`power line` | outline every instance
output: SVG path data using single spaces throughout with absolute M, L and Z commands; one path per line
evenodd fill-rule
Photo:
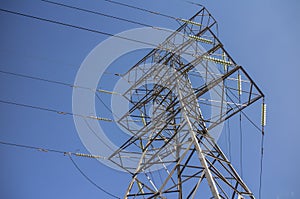
M 115 92 L 102 89 L 94 89 L 86 87 L 83 87 L 79 85 L 74 85 L 69 83 L 53 80 L 48 79 L 30 75 L 20 74 L 22 73 L 17 73 L 1 70 L 0 69 L 0 73 L 11 75 L 18 77 L 30 79 L 50 83 L 66 86 L 74 88 L 86 89 L 96 93 L 96 97 L 105 107 L 105 108 L 113 114 L 111 109 L 107 106 L 97 93 L 97 92 L 111 94 L 121 94 Z M 260 128 L 249 118 L 245 112 L 241 111 L 240 111 L 247 120 L 260 132 L 261 132 L 261 128 Z M 231 139 L 230 136 L 230 132 L 229 119 L 228 122 L 229 140 Z M 120 74 L 110 73 L 108 73 L 118 76 L 120 76 Z M 229 151 L 231 151 L 231 143 L 229 146 Z
M 88 13 L 89 13 L 106 17 L 118 20 L 127 22 L 133 24 L 148 27 L 150 27 L 154 29 L 158 29 L 164 31 L 173 33 L 173 31 L 168 30 L 159 28 L 152 25 L 151 25 L 144 23 L 128 19 L 111 15 L 102 12 L 96 11 L 98 12 L 94 11 L 85 9 L 69 5 L 61 3 L 51 1 L 47 0 L 41 0 L 41 1 L 63 7 L 72 9 L 82 11 Z
M 0 11 L 8 13 L 25 17 L 33 19 L 50 23 L 68 27 L 86 31 L 90 32 L 104 35 L 121 39 L 137 43 L 139 43 L 151 46 L 155 48 L 160 48 L 160 45 L 155 44 L 144 41 L 134 39 L 127 37 L 122 36 L 98 30 L 88 28 L 67 23 L 49 19 L 35 16 L 33 15 L 23 13 L 0 8 Z M 172 33 L 174 32 L 168 30 L 156 27 L 150 25 L 146 25 L 148 26 L 158 30 Z M 176 18 L 176 20 L 179 20 L 184 22 L 187 20 Z M 187 52 L 184 53 L 192 55 L 191 54 Z M 138 22 L 131 21 L 131 22 L 138 23 Z M 127 19 L 122 18 L 122 19 L 127 20 Z M 82 8 L 77 8 L 80 9 Z
M 8 13 L 25 17 L 38 20 L 41 21 L 48 22 L 54 24 L 60 25 L 73 28 L 90 32 L 100 34 L 117 38 L 127 40 L 133 42 L 144 44 L 155 47 L 159 47 L 158 46 L 152 43 L 142 41 L 133 39 L 126 37 L 121 36 L 112 34 L 113 33 L 109 33 L 102 31 L 91 29 L 79 26 L 66 23 L 53 20 L 35 16 L 18 12 L 0 8 L 0 11 Z
M 89 13 L 106 17 L 111 18 L 118 20 L 123 21 L 134 24 L 149 27 L 153 27 L 153 26 L 140 22 L 135 21 L 124 18 L 118 17 L 104 13 L 97 11 L 88 10 L 83 8 L 80 8 L 78 7 L 65 4 L 52 1 L 44 0 L 40 0 L 47 3 L 52 4 L 63 7 L 68 8 L 85 12 Z
M 184 1 L 190 4 L 199 6 L 204 7 L 202 4 L 197 3 L 190 1 Z
M 257 126 L 259 125 L 254 124 L 256 123 L 252 121 L 243 110 L 240 110 L 239 113 L 242 114 L 243 114 L 248 121 L 261 133 L 263 133 L 263 129 L 259 127 Z M 232 102 L 233 100 L 231 96 L 230 98 L 230 96 L 227 92 L 231 92 L 229 93 L 235 96 L 234 97 L 238 99 L 239 100 L 239 104 L 241 104 L 241 100 L 240 96 L 236 97 L 231 89 L 229 88 L 230 89 L 226 89 L 226 93 L 226 97 L 230 99 Z M 239 108 L 237 104 L 234 103 L 234 106 L 238 108 Z M 234 108 L 230 105 L 229 103 L 230 108 Z
M 89 90 L 93 92 L 97 92 L 111 94 L 120 94 L 115 92 L 102 89 L 94 89 L 86 87 L 85 87 L 78 85 L 74 85 L 69 83 L 53 80 L 48 79 L 34 76 L 11 72 L 0 70 L 0 74 L 1 73 L 18 77 L 20 77 L 34 80 L 41 81 L 49 83 L 51 83 L 66 86 L 74 88 L 77 88 Z
M 103 158 L 101 159 L 106 159 L 106 158 L 101 156 L 88 154 L 79 153 L 69 152 L 53 149 L 37 147 L 33 146 L 19 144 L 0 141 L 0 144 L 10 146 L 35 150 L 43 152 L 49 152 L 63 154 L 64 156 L 68 156 L 71 161 L 75 167 L 80 173 L 83 176 L 93 185 L 100 190 L 108 195 L 112 196 L 111 197 L 119 199 L 119 198 L 98 185 L 85 174 L 76 163 L 72 157 L 72 155 L 75 156 L 80 157 L 84 157 L 96 159 Z
M 118 119 L 119 119 L 119 116 L 114 113 L 109 106 L 105 104 L 105 103 L 98 94 L 99 93 L 94 94 L 96 95 L 96 97 L 104 106 L 110 113 Z
M 242 115 L 240 111 L 239 113 L 239 123 L 240 139 L 240 169 L 242 179 L 243 177 L 243 137 L 242 133 L 243 135 L 242 128 Z M 241 79 L 241 75 L 239 71 L 238 73 L 238 100 L 240 105 L 241 103 L 242 86 Z
M 230 122 L 229 124 L 230 119 L 227 120 L 228 132 L 228 143 L 229 157 L 230 162 L 231 160 L 231 135 Z
M 70 87 L 75 88 L 77 88 L 89 90 L 95 94 L 98 100 L 102 103 L 105 108 L 117 118 L 119 117 L 112 112 L 112 111 L 105 103 L 98 94 L 97 92 L 101 93 L 112 94 L 116 94 L 120 95 L 121 94 L 116 92 L 100 89 L 94 89 L 71 84 L 69 83 L 47 79 L 34 76 L 24 75 L 25 74 L 16 73 L 0 70 L 0 74 L 1 73 L 8 75 L 12 75 L 18 77 L 24 78 L 31 79 L 39 81 L 61 85 Z M 56 112 L 62 114 L 66 112 L 60 111 L 47 109 L 47 111 Z M 41 109 L 44 110 L 44 108 Z M 66 113 L 66 114 L 70 114 L 68 113 Z M 26 106 L 27 107 L 30 105 Z M 30 108 L 32 107 L 31 105 Z M 15 106 L 15 103 L 14 104 Z
M 111 113 L 117 118 L 119 117 L 112 112 L 112 111 L 105 103 L 98 94 L 97 92 L 101 92 L 111 94 L 119 94 L 117 93 L 100 89 L 93 89 L 85 87 L 77 86 L 68 83 L 51 80 L 38 77 L 32 76 L 16 73 L 9 72 L 0 70 L 0 73 L 25 78 L 52 83 L 65 86 L 76 88 L 80 88 L 90 90 L 96 94 L 97 100 L 99 100 L 107 110 Z M 24 107 L 33 108 L 41 110 L 53 112 L 61 114 L 65 114 L 74 115 L 82 117 L 82 115 L 74 114 L 66 112 L 59 111 L 57 110 L 40 107 L 29 105 L 22 104 L 11 102 L 5 101 L 1 101 L 0 99 L 0 102 L 9 104 L 14 105 L 22 106 Z M 113 121 L 111 120 L 106 118 L 102 118 L 90 116 L 83 116 L 83 118 L 88 127 L 92 132 L 102 143 L 108 147 L 109 147 L 98 135 L 91 127 L 86 119 L 86 118 L 107 121 Z
M 93 116 L 87 116 L 79 114 L 69 112 L 61 111 L 54 109 L 47 108 L 43 107 L 30 105 L 26 104 L 19 103 L 10 101 L 0 100 L 0 103 L 8 104 L 17 106 L 24 107 L 28 108 L 35 109 L 43 111 L 52 112 L 63 115 L 69 115 L 76 116 L 89 119 L 93 119 L 101 121 L 109 122 L 113 122 L 113 120 L 111 119 L 101 117 Z
M 263 169 L 263 163 L 264 147 L 264 134 L 262 134 L 261 143 L 261 153 L 260 166 L 260 170 L 259 185 L 259 199 L 261 199 L 262 189 L 262 185 Z
M 94 89 L 78 86 L 73 85 L 68 83 L 57 81 L 46 79 L 38 77 L 32 76 L 16 73 L 14 73 L 6 71 L 1 71 L 0 69 L 0 73 L 11 75 L 19 77 L 25 78 L 52 83 L 75 88 L 89 89 L 87 90 L 102 92 L 112 94 L 116 94 L 113 92 L 100 89 Z M 66 112 L 59 111 L 57 110 L 40 107 L 29 105 L 12 102 L 6 101 L 1 101 L 0 99 L 0 102 L 9 104 L 14 105 L 16 105 L 31 108 L 47 111 L 54 112 L 59 114 L 63 114 L 74 115 L 82 117 L 82 115 L 74 114 Z M 93 134 L 97 136 L 97 137 L 101 142 L 107 146 L 105 142 L 98 136 L 90 126 L 87 121 L 86 118 L 92 119 L 96 119 L 95 117 L 87 116 L 83 116 L 85 122 L 89 128 L 93 133 Z M 111 110 L 104 102 L 96 92 L 97 98 L 110 112 L 112 112 Z M 105 121 L 109 121 L 109 120 L 105 118 L 101 118 Z M 99 117 L 98 120 L 101 120 Z
M 0 144 L 5 145 L 17 147 L 22 148 L 31 149 L 40 151 L 45 152 L 51 152 L 56 153 L 65 154 L 68 152 L 52 149 L 48 149 L 47 147 L 47 149 L 39 147 L 30 146 L 28 145 L 24 145 L 12 143 L 1 141 L 0 140 Z
M 0 69 L 0 73 L 11 75 L 24 78 L 47 82 L 70 87 L 75 88 L 86 89 L 96 93 L 97 94 L 97 92 L 111 94 L 121 94 L 115 92 L 102 89 L 94 89 L 78 85 L 74 85 L 69 83 L 53 80 L 43 78 L 30 75 L 28 75 L 17 73 L 1 70 Z M 260 132 L 262 132 L 262 129 L 251 120 L 244 111 L 240 111 L 247 120 Z M 99 95 L 96 95 L 97 99 L 104 105 L 106 109 L 110 111 L 112 114 L 112 110 L 108 107 L 107 106 L 99 96 Z M 117 76 L 121 76 L 120 74 L 112 73 L 108 73 L 106 74 L 111 74 Z M 228 119 L 228 123 L 229 133 L 230 133 L 229 121 Z M 227 95 L 226 93 L 227 97 L 230 97 Z
M 144 12 L 145 12 L 156 15 L 171 19 L 176 20 L 176 21 L 180 20 L 182 20 L 178 18 L 173 16 L 162 13 L 155 11 L 154 11 L 147 9 L 131 5 L 112 0 L 102 0 L 104 1 L 118 5 L 130 8 Z
M 245 112 L 241 111 L 240 111 L 247 120 L 261 133 L 263 133 L 263 129 L 257 126 L 259 125 L 255 124 L 255 122 L 252 122 L 254 121 L 250 119 Z
M 96 132 L 91 126 L 85 118 L 84 121 L 88 128 L 100 142 L 112 151 L 114 151 L 109 144 L 108 144 L 104 141 L 103 140 L 101 137 L 102 136 L 99 136 Z
M 241 176 L 243 179 L 243 138 L 242 123 L 242 116 L 240 112 L 239 117 L 239 122 L 240 138 L 240 162 Z
M 55 149 L 46 148 L 33 146 L 20 144 L 13 143 L 1 141 L 0 142 L 1 145 L 11 146 L 15 147 L 28 149 L 35 150 L 42 152 L 48 152 L 57 153 L 65 155 L 71 155 L 79 157 L 84 157 L 98 159 L 106 159 L 106 157 L 101 156 L 97 155 L 93 155 L 89 154 L 79 153 L 63 151 Z
M 26 75 L 18 73 L 11 72 L 7 71 L 0 70 L 0 74 L 1 73 L 14 76 L 30 79 L 41 81 L 48 82 L 48 83 L 52 83 L 66 86 L 71 87 L 76 87 L 73 85 L 68 83 L 52 80 L 47 79 L 33 76 Z
M 260 167 L 259 185 L 259 199 L 261 199 L 262 191 L 262 185 L 263 169 L 263 164 L 264 148 L 264 140 L 265 128 L 265 124 L 266 123 L 262 122 L 262 131 L 261 146 L 261 152 Z M 263 98 L 263 106 L 265 103 L 265 98 Z M 266 113 L 261 113 L 264 114 Z
M 182 21 L 182 19 L 177 17 L 176 17 L 166 14 L 160 12 L 154 11 L 147 9 L 135 6 L 129 4 L 123 3 L 117 1 L 111 0 L 102 0 L 113 4 L 119 5 L 121 6 L 130 8 L 144 12 L 156 15 L 170 19 L 177 21 L 177 22 Z M 189 1 L 184 1 L 190 4 L 200 6 L 200 7 L 205 8 L 203 5 Z M 216 29 L 217 35 L 219 34 L 218 25 L 218 23 L 216 23 Z M 210 18 L 211 16 L 214 20 L 214 17 L 210 15 Z
M 70 155 L 68 155 L 68 156 L 75 167 L 81 174 L 81 175 L 93 185 L 100 190 L 110 196 L 114 198 L 120 199 L 120 198 L 113 194 L 107 191 L 103 188 L 98 185 L 85 174 L 76 163 Z
M 93 89 L 85 87 L 80 86 L 76 86 L 68 83 L 57 81 L 42 78 L 38 77 L 32 76 L 16 73 L 14 73 L 6 71 L 1 71 L 0 69 L 0 73 L 2 73 L 8 75 L 12 75 L 18 77 L 30 79 L 47 82 L 47 83 L 51 83 L 70 87 L 74 88 L 78 88 L 90 90 L 90 91 L 95 92 L 96 95 L 98 100 L 113 114 L 118 118 L 112 111 L 104 102 L 100 97 L 97 92 L 101 92 L 111 94 L 119 94 L 117 93 L 100 89 Z M 59 114 L 63 114 L 74 115 L 82 117 L 82 115 L 74 114 L 66 112 L 59 111 L 57 110 L 40 107 L 29 105 L 22 104 L 11 102 L 5 101 L 1 101 L 0 99 L 0 102 L 9 104 L 14 105 L 37 109 L 47 111 L 54 112 Z M 106 118 L 102 118 L 90 116 L 83 116 L 83 118 L 88 127 L 92 132 L 101 142 L 107 146 L 105 142 L 98 136 L 90 126 L 87 121 L 86 118 L 107 121 L 113 121 L 111 120 Z

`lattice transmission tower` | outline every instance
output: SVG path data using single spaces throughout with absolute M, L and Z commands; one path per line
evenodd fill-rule
M 188 20 L 180 19 L 181 26 L 175 31 L 163 42 L 144 57 L 122 76 L 131 86 L 123 95 L 129 102 L 130 110 L 119 119 L 118 123 L 130 133 L 130 138 L 108 158 L 133 176 L 123 198 L 176 198 L 180 199 L 187 198 L 255 198 L 252 192 L 241 178 L 216 142 L 224 121 L 241 111 L 258 100 L 263 99 L 264 95 L 255 83 L 241 66 L 237 65 L 225 49 L 217 36 L 217 23 L 213 17 L 204 7 Z

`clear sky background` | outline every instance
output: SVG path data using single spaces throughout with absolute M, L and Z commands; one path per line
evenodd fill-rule
M 300 132 L 298 127 L 300 107 L 299 103 L 300 91 L 299 87 L 300 67 L 299 57 L 300 49 L 300 11 L 300 2 L 296 0 L 279 0 L 225 1 L 207 0 L 197 2 L 206 6 L 219 23 L 219 37 L 227 50 L 236 62 L 244 67 L 266 95 L 268 109 L 265 142 L 262 198 L 288 199 L 299 198 L 300 160 L 299 149 Z M 44 78 L 73 84 L 79 66 L 90 51 L 108 36 L 18 16 L 0 11 L 0 25 L 1 29 L 0 44 L 0 70 Z M 0 145 L 1 162 L 0 167 L 0 198 L 10 199 L 61 198 L 111 198 L 96 188 L 83 178 L 68 158 L 60 154 L 42 152 Z M 63 115 L 0 103 L 0 111 L 1 123 L 0 140 L 9 142 L 75 152 L 87 153 L 77 134 L 72 116 Z M 70 112 L 72 111 L 72 88 L 34 80 L 31 80 L 0 73 L 0 100 L 15 102 Z M 140 26 L 53 5 L 37 0 L 0 0 L 0 8 L 15 11 L 114 34 Z M 178 25 L 175 21 L 112 4 L 101 0 L 64 0 L 59 2 L 134 20 L 161 27 L 176 29 Z M 82 170 L 100 186 L 118 196 L 122 197 L 130 179 L 129 175 L 111 169 L 94 160 L 79 158 L 74 158 Z M 245 122 L 244 129 L 244 146 L 243 163 L 244 180 L 258 197 L 260 135 L 255 129 Z M 200 7 L 179 0 L 155 0 L 151 1 L 141 0 L 127 0 L 122 2 L 182 18 L 190 18 Z M 232 126 L 233 150 L 237 150 L 237 128 Z M 256 115 L 252 114 L 255 120 L 260 121 L 260 111 L 258 107 Z M 113 72 L 125 70 L 120 65 Z M 239 167 L 238 161 L 233 165 Z

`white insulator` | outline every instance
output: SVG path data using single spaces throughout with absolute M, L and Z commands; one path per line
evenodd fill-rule
M 233 63 L 231 63 L 231 62 L 220 59 L 215 58 L 213 57 L 207 56 L 203 56 L 204 59 L 217 63 L 225 65 L 233 65 Z
M 142 121 L 144 126 L 146 126 L 147 125 L 145 117 L 143 113 L 141 112 Z
M 98 93 L 99 92 L 110 94 L 118 94 L 118 93 L 111 91 L 109 91 L 101 89 L 97 89 Z
M 94 116 L 86 116 L 89 118 L 102 121 L 112 122 L 112 120 L 107 118 L 105 118 Z
M 262 119 L 261 117 L 262 121 L 261 122 L 262 126 L 266 126 L 266 105 L 264 102 L 262 105 Z
M 223 52 L 222 57 L 225 62 L 226 60 L 226 54 L 227 53 Z M 227 64 L 222 65 L 224 66 L 224 73 L 227 72 Z
M 193 24 L 194 25 L 201 26 L 203 25 L 197 22 L 192 21 L 184 19 L 182 19 L 180 20 L 186 23 Z
M 193 35 L 189 35 L 189 37 L 197 41 L 199 41 L 203 43 L 212 44 L 213 44 L 213 41 L 205 38 L 200 37 Z
M 242 83 L 241 76 L 242 75 L 238 74 L 238 94 L 239 96 L 242 95 Z

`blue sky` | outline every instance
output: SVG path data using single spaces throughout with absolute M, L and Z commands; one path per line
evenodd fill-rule
M 300 45 L 299 1 L 294 0 L 212 1 L 200 1 L 213 15 L 219 23 L 219 37 L 227 50 L 236 62 L 244 67 L 266 95 L 268 110 L 265 145 L 262 198 L 290 199 L 295 198 L 300 194 L 299 187 L 300 168 L 298 119 L 300 90 L 298 86 L 300 71 L 299 59 Z M 29 75 L 73 84 L 78 69 L 84 59 L 91 50 L 108 36 L 48 23 L 6 13 L 0 11 L 1 37 L 0 53 L 1 59 L 0 70 Z M 0 155 L 2 159 L 0 168 L 1 182 L 0 198 L 31 198 L 90 198 L 109 198 L 106 194 L 98 190 L 81 176 L 67 157 L 59 154 L 45 153 L 0 145 Z M 9 142 L 55 149 L 64 151 L 87 152 L 77 134 L 72 117 L 48 112 L 4 104 L 0 104 L 1 127 L 0 140 Z M 72 89 L 64 86 L 0 74 L 0 84 L 1 100 L 33 105 L 64 111 L 72 112 Z M 20 12 L 115 34 L 138 26 L 53 5 L 37 0 L 0 0 L 0 8 Z M 111 4 L 102 0 L 65 0 L 60 2 L 80 7 L 171 29 L 175 29 L 179 25 L 172 20 Z M 127 174 L 112 170 L 94 160 L 74 158 L 82 170 L 99 185 L 118 196 L 122 196 L 130 178 Z M 250 185 L 254 193 L 258 196 L 258 179 L 260 134 L 245 121 L 244 130 L 244 174 L 246 183 Z M 189 18 L 200 8 L 182 1 L 167 1 L 125 0 L 126 3 L 182 18 Z M 238 149 L 237 144 L 238 128 L 234 126 L 237 116 L 232 121 L 233 149 Z M 258 108 L 257 115 L 251 114 L 259 120 L 260 113 Z M 239 167 L 238 161 L 234 165 Z

